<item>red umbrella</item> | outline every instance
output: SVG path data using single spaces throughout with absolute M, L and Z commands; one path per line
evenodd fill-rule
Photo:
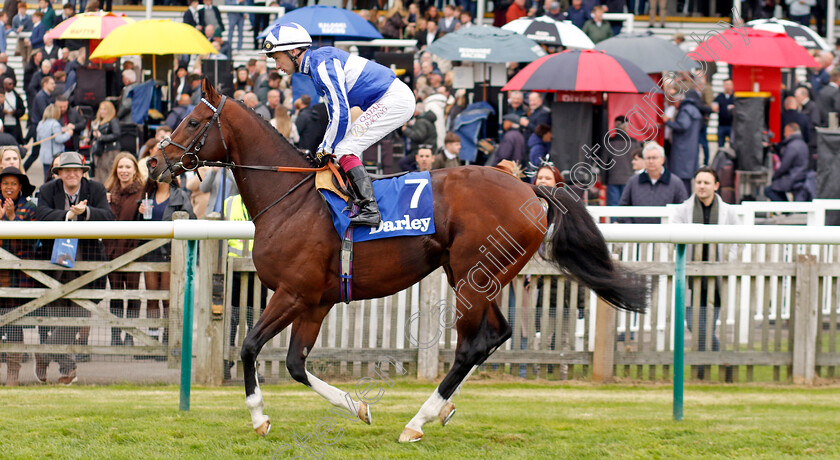
M 711 37 L 699 45 L 689 56 L 695 54 L 705 61 L 721 61 L 733 65 L 788 68 L 801 67 L 819 67 L 819 65 L 806 49 L 786 34 L 750 28 L 737 29 L 731 28 L 716 36 Z
M 531 63 L 516 75 L 503 87 L 502 91 L 520 90 L 544 92 L 563 91 L 590 92 L 643 93 L 659 91 L 655 81 L 636 65 L 628 60 L 608 55 L 602 51 L 592 50 L 568 50 L 563 52 L 542 57 Z

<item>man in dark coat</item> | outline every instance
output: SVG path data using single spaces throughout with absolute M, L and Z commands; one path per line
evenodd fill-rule
M 195 107 L 191 103 L 191 97 L 187 94 L 181 94 L 178 99 L 178 105 L 172 109 L 166 118 L 165 122 L 173 131 L 184 120 Z
M 645 163 L 645 170 L 629 179 L 620 199 L 619 206 L 664 206 L 668 204 L 677 204 L 683 202 L 689 197 L 681 180 L 664 167 L 664 149 L 655 142 L 649 142 L 644 146 L 643 155 Z M 633 218 L 620 220 L 624 222 L 641 223 L 660 223 L 660 218 Z
M 601 161 L 598 165 L 601 170 L 601 182 L 607 185 L 607 206 L 617 206 L 620 200 L 627 182 L 635 173 L 632 165 L 633 153 L 641 148 L 639 142 L 626 134 L 626 119 L 623 115 L 615 118 L 615 135 L 608 138 L 598 153 Z
M 56 106 L 60 109 L 59 121 L 62 127 L 72 124 L 74 128 L 72 137 L 65 145 L 65 151 L 78 151 L 80 141 L 80 137 L 84 130 L 86 123 L 84 118 L 74 107 L 70 107 L 67 96 L 61 95 L 56 97 Z
M 520 168 L 524 168 L 524 164 L 528 157 L 526 147 L 525 139 L 522 133 L 519 129 L 518 116 L 514 114 L 508 114 L 503 117 L 503 126 L 504 133 L 496 150 L 495 154 L 496 158 L 493 163 L 486 166 L 495 166 L 503 160 L 509 160 L 518 164 Z
M 809 150 L 801 135 L 799 124 L 791 123 L 784 127 L 785 140 L 780 144 L 781 150 L 781 163 L 778 169 L 774 172 L 771 184 L 765 188 L 765 194 L 771 201 L 787 201 L 786 192 L 793 191 L 803 185 L 807 176 L 809 160 Z
M 840 71 L 836 70 L 833 70 L 830 75 L 830 82 L 822 87 L 819 92 L 817 100 L 821 111 L 821 126 L 828 126 L 828 113 L 833 112 L 840 112 L 840 85 L 838 85 L 838 81 L 840 81 Z
M 63 152 L 58 165 L 55 170 L 59 178 L 41 185 L 38 204 L 35 213 L 35 221 L 110 221 L 114 219 L 107 197 L 106 189 L 102 184 L 87 179 L 82 176 L 89 169 L 81 155 L 76 152 Z M 52 359 L 59 362 L 61 376 L 59 382 L 65 384 L 69 384 L 76 380 L 76 362 L 71 354 L 36 354 L 36 365 L 35 369 L 38 380 L 45 382 L 47 368 Z M 42 343 L 53 344 L 74 344 L 87 345 L 88 328 L 59 326 L 52 329 L 51 334 L 42 334 Z M 79 239 L 75 260 L 106 261 L 103 243 L 97 239 Z M 43 309 L 50 311 L 46 316 L 65 316 L 86 317 L 91 314 L 80 307 L 69 304 L 66 300 L 59 300 Z M 70 271 L 59 271 L 52 276 L 62 283 L 77 278 L 81 273 Z M 92 289 L 105 289 L 105 277 L 93 281 L 86 286 Z M 47 243 L 46 247 L 51 248 L 52 244 Z
M 544 100 L 542 94 L 535 92 L 531 92 L 528 96 L 528 117 L 519 121 L 525 135 L 530 135 L 538 125 L 543 124 L 551 126 L 551 111 L 543 104 Z
M 804 87 L 800 87 L 795 90 L 794 95 L 799 103 L 801 112 L 808 116 L 811 124 L 808 136 L 808 145 L 811 150 L 816 150 L 816 142 L 817 138 L 816 133 L 816 127 L 821 125 L 821 117 L 822 117 L 820 108 L 817 103 L 810 99 L 810 93 L 808 88 Z
M 416 166 L 414 162 L 415 156 L 421 145 L 436 146 L 437 140 L 437 132 L 435 127 L 436 115 L 430 111 L 424 111 L 424 106 L 422 102 L 416 104 L 415 111 L 415 115 L 403 128 L 403 134 L 410 139 L 411 143 L 410 151 L 399 161 L 400 167 L 404 170 L 415 170 Z
M 190 0 L 188 4 L 188 9 L 184 13 L 183 18 L 183 22 L 201 31 L 203 28 L 200 21 L 200 13 L 198 9 L 199 4 L 199 0 Z
M 811 128 L 811 122 L 808 115 L 799 111 L 799 104 L 794 96 L 788 96 L 784 101 L 784 109 L 781 114 L 781 128 L 791 123 L 796 123 L 799 125 L 801 133 L 807 145 L 809 141 L 809 135 Z
M 222 36 L 222 32 L 225 30 L 220 11 L 213 3 L 212 0 L 204 0 L 204 7 L 198 11 L 199 20 L 199 24 L 204 28 L 212 24 L 216 28 L 213 36 L 220 37 Z M 208 37 L 210 40 L 212 37 Z
M 299 135 L 299 140 L 298 144 L 300 148 L 314 153 L 317 149 L 324 137 L 328 124 L 329 119 L 325 103 L 321 103 L 310 106 L 305 107 L 300 112 L 295 122 Z M 305 100 L 310 97 L 306 95 L 300 98 Z
M 44 110 L 52 103 L 52 94 L 55 88 L 55 81 L 53 77 L 48 75 L 42 78 L 41 88 L 35 96 L 29 116 L 29 120 L 28 123 L 30 127 L 29 132 L 31 137 L 35 137 L 35 129 L 42 118 Z
M 676 101 L 678 112 L 673 119 L 664 118 L 668 127 L 672 130 L 671 148 L 669 166 L 671 172 L 682 180 L 686 190 L 690 190 L 693 176 L 699 165 L 699 159 L 700 133 L 702 126 L 703 118 L 696 101 L 692 96 L 698 93 L 689 91 L 684 99 Z

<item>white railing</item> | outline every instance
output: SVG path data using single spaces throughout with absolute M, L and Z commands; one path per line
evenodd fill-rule
M 736 212 L 740 217 L 743 224 L 750 225 L 755 223 L 757 213 L 801 213 L 807 215 L 807 225 L 812 226 L 820 226 L 825 225 L 825 217 L 826 211 L 833 211 L 840 210 L 840 199 L 818 199 L 810 202 L 774 202 L 770 201 L 744 202 L 739 205 L 733 205 Z M 634 217 L 645 218 L 661 218 L 663 224 L 671 221 L 677 205 L 669 205 L 665 206 L 590 206 L 586 208 L 597 221 L 603 218 L 630 218 Z

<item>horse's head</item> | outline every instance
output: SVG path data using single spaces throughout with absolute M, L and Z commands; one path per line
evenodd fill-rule
M 229 162 L 227 148 L 225 144 L 221 119 L 226 97 L 218 94 L 206 78 L 202 81 L 202 98 L 190 115 L 181 122 L 172 133 L 170 137 L 166 138 L 159 143 L 160 152 L 152 155 L 147 161 L 150 178 L 162 182 L 170 182 L 173 177 L 195 169 L 200 165 L 200 161 L 208 161 Z

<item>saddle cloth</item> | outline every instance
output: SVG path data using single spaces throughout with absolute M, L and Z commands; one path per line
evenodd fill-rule
M 366 227 L 355 227 L 353 241 L 358 242 L 401 236 L 417 236 L 435 233 L 432 186 L 429 172 L 416 172 L 398 177 L 373 181 L 374 193 L 383 219 L 378 228 Z M 346 201 L 347 196 L 336 187 L 331 179 L 331 172 L 326 171 L 318 174 L 327 174 L 326 180 L 316 178 L 316 186 L 329 206 L 337 233 L 341 239 L 350 223 L 350 204 Z

